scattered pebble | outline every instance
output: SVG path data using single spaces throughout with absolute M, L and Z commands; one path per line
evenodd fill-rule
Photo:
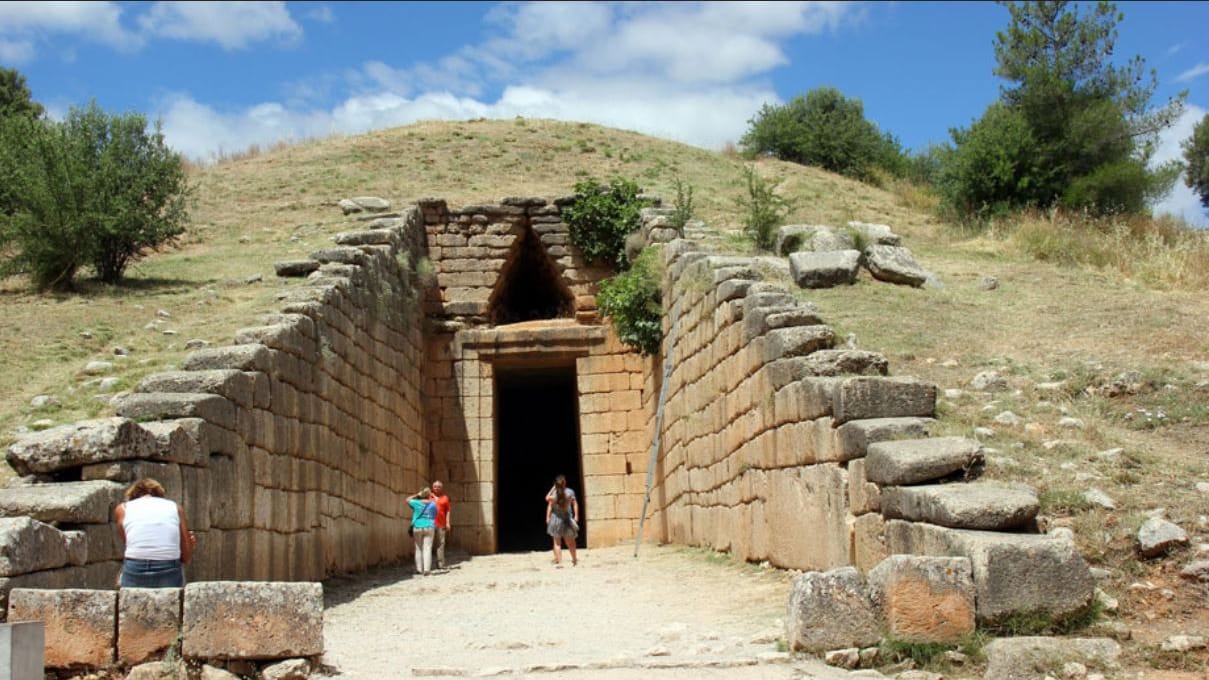
M 991 392 L 1000 391 L 1006 391 L 1008 388 L 1007 380 L 997 371 L 984 371 L 975 375 L 970 384 L 973 389 L 980 391 L 987 391 Z
M 30 428 L 36 431 L 47 429 L 54 426 L 54 421 L 49 419 L 40 419 L 30 423 Z
M 107 393 L 115 389 L 120 382 L 120 379 L 115 377 L 108 377 L 100 380 L 97 390 L 102 393 Z
M 1011 411 L 1004 411 L 995 416 L 994 422 L 998 424 L 1013 427 L 1019 426 L 1023 422 L 1020 417 Z
M 94 334 L 89 331 L 83 331 L 79 333 L 80 337 L 84 339 L 90 339 L 94 338 Z
M 975 437 L 980 439 L 985 438 L 994 438 L 996 434 L 994 429 L 985 427 L 976 427 L 974 430 Z
M 87 363 L 83 370 L 85 374 L 92 375 L 100 374 L 108 371 L 113 368 L 113 364 L 105 361 L 92 361 Z
M 989 291 L 997 289 L 999 285 L 999 282 L 997 278 L 993 276 L 984 276 L 979 280 L 978 287 L 980 290 Z
M 263 275 L 260 273 L 256 273 L 249 276 L 244 279 L 244 283 L 249 284 L 257 283 L 263 280 Z
M 1187 564 L 1180 572 L 1181 577 L 1187 579 L 1202 582 L 1209 582 L 1209 560 L 1196 560 Z
M 1103 491 L 1097 488 L 1091 488 L 1083 492 L 1083 498 L 1092 505 L 1108 510 L 1115 510 L 1117 506 L 1115 501 Z
M 1161 644 L 1162 651 L 1187 652 L 1206 648 L 1207 644 L 1206 638 L 1202 636 L 1186 635 L 1173 635 L 1165 639 Z
M 209 342 L 203 339 L 195 339 L 197 338 L 188 340 L 185 345 L 186 349 L 194 350 L 203 348 L 209 346 Z
M 31 399 L 30 405 L 35 408 L 41 408 L 59 406 L 60 402 L 56 397 L 48 395 L 38 395 Z
M 173 315 L 167 311 L 163 309 L 159 309 L 156 313 L 157 317 L 165 318 L 169 318 Z
M 1189 539 L 1186 532 L 1179 526 L 1169 521 L 1156 517 L 1152 517 L 1141 526 L 1137 533 L 1138 550 L 1143 557 L 1155 557 L 1163 554 L 1175 547 L 1188 545 Z
M 130 350 L 123 346 L 115 346 L 113 349 L 113 354 L 116 356 L 126 356 L 130 354 Z
M 1081 419 L 1070 417 L 1064 417 L 1059 419 L 1057 423 L 1058 427 L 1066 429 L 1076 429 L 1080 430 L 1085 429 L 1086 425 L 1084 421 Z

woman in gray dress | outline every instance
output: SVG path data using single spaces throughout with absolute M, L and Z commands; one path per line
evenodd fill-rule
M 579 507 L 574 491 L 567 487 L 565 476 L 559 475 L 555 478 L 554 486 L 546 496 L 547 504 L 546 522 L 548 535 L 553 539 L 554 565 L 561 565 L 561 543 L 565 542 L 570 553 L 573 566 L 577 564 L 576 541 L 579 530 Z

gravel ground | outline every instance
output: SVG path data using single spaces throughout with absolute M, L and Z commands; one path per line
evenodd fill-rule
M 626 678 L 726 678 L 730 680 L 812 678 L 847 678 L 849 674 L 812 660 L 791 659 L 778 651 L 791 578 L 787 572 L 742 566 L 710 558 L 706 553 L 685 548 L 647 546 L 635 560 L 632 546 L 580 551 L 580 566 L 553 566 L 549 552 L 453 558 L 449 571 L 419 578 L 410 565 L 383 568 L 353 577 L 334 579 L 325 584 L 327 605 L 325 614 L 326 662 L 333 676 L 344 678 L 384 678 L 440 676 L 566 678 L 573 680 L 607 680 Z

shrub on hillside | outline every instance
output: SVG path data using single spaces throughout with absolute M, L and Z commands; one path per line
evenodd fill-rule
M 775 192 L 777 183 L 767 180 L 759 175 L 754 166 L 744 166 L 744 180 L 747 194 L 737 199 L 738 205 L 743 212 L 743 232 L 761 250 L 771 250 L 775 243 L 777 230 L 789 212 L 790 206 L 789 200 Z
M 102 282 L 118 282 L 130 262 L 184 233 L 189 189 L 180 156 L 166 146 L 158 125 L 149 133 L 145 117 L 136 113 L 108 115 L 93 102 L 87 108 L 72 108 L 61 123 L 14 115 L 0 120 L 0 180 L 12 188 L 7 214 L 0 215 L 0 242 L 7 257 L 0 267 L 3 273 L 27 272 L 39 288 L 70 288 L 79 269 L 89 265 Z
M 863 104 L 859 99 L 846 97 L 836 88 L 822 87 L 795 98 L 784 105 L 765 105 L 749 123 L 749 129 L 739 142 L 748 156 L 766 154 L 783 160 L 820 167 L 827 170 L 866 181 L 872 180 L 875 167 L 882 167 L 898 176 L 907 162 L 897 139 L 888 134 L 883 135 L 874 124 L 864 117 Z
M 635 182 L 617 177 L 606 186 L 594 179 L 587 179 L 577 183 L 574 188 L 576 196 L 574 201 L 562 209 L 562 217 L 568 223 L 571 240 L 588 261 L 607 265 L 619 271 L 627 269 L 629 263 L 625 255 L 626 237 L 640 227 L 640 210 L 647 204 L 639 198 L 641 190 Z

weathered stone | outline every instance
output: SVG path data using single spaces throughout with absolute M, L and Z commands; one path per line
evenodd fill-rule
M 779 226 L 774 245 L 774 253 L 779 255 L 786 256 L 801 249 L 810 242 L 811 237 L 818 226 L 814 225 L 796 224 Z
M 154 456 L 157 446 L 153 436 L 133 421 L 126 418 L 107 418 L 77 422 L 26 435 L 7 449 L 6 460 L 19 475 L 48 473 L 92 463 Z
M 1059 676 L 1063 665 L 1072 662 L 1078 662 L 1097 669 L 1110 670 L 1118 668 L 1120 647 L 1115 641 L 1102 638 L 1083 638 L 1014 637 L 995 639 L 983 649 L 987 660 L 987 669 L 982 680 L 1042 680 L 1048 676 Z
M 848 669 L 854 669 L 858 667 L 860 663 L 860 650 L 854 646 L 850 648 L 827 651 L 824 655 L 824 662 L 828 665 Z
M 821 226 L 814 231 L 809 240 L 811 249 L 815 252 L 830 252 L 856 250 L 856 242 L 852 233 L 845 231 L 839 231 L 827 226 Z
M 247 373 L 233 369 L 212 369 L 200 371 L 174 371 L 152 374 L 141 381 L 134 391 L 142 393 L 201 393 L 216 394 L 227 398 L 240 406 L 251 407 L 252 401 L 253 381 Z
M 272 368 L 272 353 L 267 347 L 257 344 L 244 344 L 202 349 L 188 355 L 182 365 L 185 371 L 199 371 L 213 369 L 236 369 L 244 371 L 266 371 Z
M 975 482 L 917 486 L 890 486 L 881 491 L 881 511 L 887 518 L 920 521 L 952 528 L 1007 531 L 1023 528 L 1033 522 L 1040 508 L 1035 491 L 1023 485 L 992 482 Z
M 930 427 L 935 421 L 929 418 L 905 417 L 907 418 L 873 418 L 846 422 L 837 429 L 837 434 L 840 444 L 842 460 L 849 460 L 865 456 L 869 445 L 881 441 L 912 438 L 922 438 L 928 435 Z
M 163 657 L 165 653 L 176 641 L 180 632 L 182 590 L 178 588 L 123 588 L 118 591 L 118 622 L 117 658 L 120 663 L 132 665 Z
M 884 245 L 896 246 L 901 245 L 901 237 L 895 234 L 890 226 L 882 224 L 868 223 L 857 221 L 849 221 L 846 226 L 858 233 L 868 242 Z
M 142 423 L 142 427 L 154 436 L 159 447 L 155 459 L 167 462 L 194 465 L 204 465 L 208 462 L 209 448 L 213 443 L 207 435 L 217 429 L 200 418 L 183 418 L 181 419 L 151 421 Z
M 972 379 L 970 383 L 970 387 L 975 390 L 993 392 L 1003 391 L 1008 389 L 1008 384 L 1006 379 L 996 370 L 978 372 Z
M 917 263 L 909 249 L 898 246 L 875 244 L 866 248 L 864 255 L 864 264 L 874 278 L 887 282 L 918 287 L 923 286 L 928 277 L 928 273 Z
M 852 284 L 856 282 L 860 261 L 860 252 L 855 250 L 844 250 L 840 251 L 816 252 L 794 252 L 789 257 L 791 276 L 798 286 L 804 288 L 827 288 L 843 284 Z
M 189 584 L 185 590 L 183 631 L 183 653 L 187 658 L 269 659 L 315 656 L 323 652 L 322 622 L 323 618 L 322 586 L 318 583 L 230 582 L 204 582 Z
M 1156 517 L 1148 520 L 1140 527 L 1137 533 L 1137 545 L 1139 553 L 1144 557 L 1153 557 L 1161 555 L 1178 546 L 1185 546 L 1189 544 L 1188 534 L 1180 527 L 1169 521 Z
M 884 356 L 878 353 L 851 349 L 826 349 L 817 351 L 806 357 L 805 366 L 810 374 L 818 376 L 861 375 L 886 375 L 888 371 L 888 362 Z
M 337 204 L 345 215 L 364 211 L 377 213 L 390 210 L 391 206 L 391 202 L 385 199 L 371 196 L 360 196 L 351 198 L 341 199 Z
M 235 405 L 230 401 L 218 395 L 194 393 L 130 393 L 117 404 L 116 409 L 119 415 L 139 419 L 199 418 L 228 430 L 234 430 L 236 426 L 235 417 Z
M 1084 490 L 1083 496 L 1086 501 L 1092 505 L 1108 510 L 1112 510 L 1116 509 L 1116 502 L 1102 490 L 1095 488 Z
M 42 522 L 60 522 L 90 524 L 105 524 L 109 522 L 111 511 L 122 498 L 123 485 L 107 481 L 80 481 L 0 489 L 0 516 L 8 517 L 27 516 Z
M 1196 635 L 1172 635 L 1164 639 L 1160 645 L 1162 651 L 1185 653 L 1206 648 L 1209 644 L 1205 637 Z
M 1194 560 L 1182 568 L 1180 573 L 1181 577 L 1189 580 L 1198 581 L 1204 583 L 1209 582 L 1209 560 Z
M 821 325 L 799 326 L 775 329 L 766 332 L 764 345 L 766 361 L 774 361 L 778 359 L 808 355 L 818 350 L 833 347 L 835 340 L 834 332 L 829 326 Z
M 823 323 L 816 311 L 804 306 L 793 305 L 784 307 L 756 308 L 745 314 L 743 318 L 744 331 L 745 337 L 752 338 L 762 335 L 771 329 L 789 327 L 819 325 Z
M 288 659 L 265 667 L 261 672 L 263 680 L 307 680 L 311 672 L 311 663 L 305 659 Z
M 887 633 L 894 639 L 920 643 L 954 643 L 973 633 L 975 626 L 975 594 L 971 564 L 968 558 L 935 557 L 908 555 L 892 555 L 867 573 L 870 596 L 875 606 L 880 609 Z
M 928 524 L 888 520 L 885 532 L 889 552 L 896 554 L 916 554 L 969 557 L 972 563 L 976 590 L 977 614 L 979 622 L 995 622 L 1014 614 L 1042 614 L 1061 619 L 1084 612 L 1091 601 L 1095 584 L 1088 568 L 1072 542 L 1051 536 L 952 529 Z
M 311 254 L 312 259 L 322 264 L 337 263 L 351 265 L 362 265 L 366 263 L 368 258 L 365 252 L 359 248 L 352 246 L 337 246 L 335 247 L 322 249 Z
M 294 260 L 282 261 L 274 263 L 275 274 L 279 277 L 304 277 L 319 269 L 320 263 L 311 259 Z
M 854 377 L 843 381 L 833 397 L 832 414 L 838 424 L 860 419 L 903 417 L 931 417 L 935 414 L 936 386 L 907 377 Z
M 8 621 L 42 621 L 45 625 L 45 663 L 48 668 L 106 667 L 113 662 L 116 606 L 116 591 L 71 589 L 53 590 L 39 590 L 16 588 L 9 593 Z
M 239 676 L 234 673 L 230 672 L 225 669 L 219 668 L 208 664 L 204 664 L 200 676 L 200 680 L 240 680 Z
M 386 230 L 372 229 L 368 230 L 341 232 L 331 237 L 336 244 L 344 246 L 383 245 L 390 245 L 393 240 L 391 232 Z
M 60 567 L 68 563 L 67 541 L 63 533 L 50 525 L 27 517 L 0 518 L 0 578 L 30 572 Z
M 938 438 L 888 441 L 878 442 L 868 446 L 866 459 L 868 480 L 881 485 L 906 485 L 937 480 L 961 471 L 971 469 L 982 460 L 981 445 L 976 441 L 960 437 L 943 437 Z
M 181 661 L 174 662 L 160 661 L 137 664 L 130 668 L 124 680 L 179 680 L 179 678 L 187 677 L 187 669 Z
M 866 596 L 859 573 L 855 568 L 845 567 L 826 572 L 808 572 L 795 577 L 789 601 L 786 636 L 791 651 L 822 652 L 839 648 L 872 646 L 880 641 L 879 625 L 872 605 Z

